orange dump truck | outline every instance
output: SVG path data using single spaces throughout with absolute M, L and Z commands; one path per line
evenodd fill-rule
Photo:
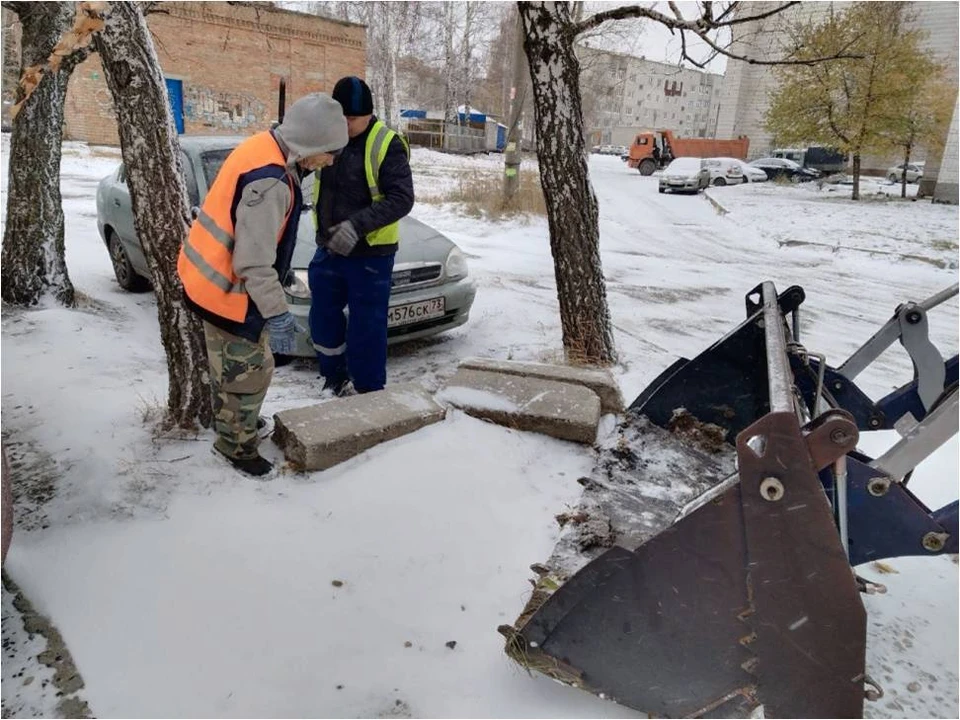
M 630 168 L 638 168 L 642 175 L 651 175 L 655 170 L 663 168 L 672 160 L 679 157 L 727 157 L 745 160 L 749 149 L 749 139 L 743 136 L 733 140 L 722 140 L 703 138 L 681 138 L 676 136 L 669 130 L 638 133 L 631 145 L 627 162 Z

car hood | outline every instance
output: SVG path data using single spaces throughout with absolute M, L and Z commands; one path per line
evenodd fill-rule
M 448 254 L 455 246 L 452 241 L 429 226 L 411 217 L 406 217 L 400 220 L 400 238 L 398 251 L 395 260 L 396 265 L 417 262 L 431 262 L 444 263 Z M 316 252 L 315 232 L 311 213 L 304 212 L 298 230 L 298 239 L 291 265 L 295 269 L 306 269 Z

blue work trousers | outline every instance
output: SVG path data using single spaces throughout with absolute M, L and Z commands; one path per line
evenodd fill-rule
M 342 257 L 320 246 L 309 266 L 308 274 L 311 294 L 310 329 L 321 372 L 328 384 L 336 384 L 350 378 L 357 392 L 362 393 L 383 389 L 386 381 L 387 319 L 394 255 L 363 257 Z M 349 318 L 343 313 L 346 307 Z

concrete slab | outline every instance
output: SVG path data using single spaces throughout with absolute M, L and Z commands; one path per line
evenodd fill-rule
M 520 430 L 538 432 L 562 439 L 589 444 L 595 442 L 601 411 L 601 400 L 594 391 L 581 385 L 512 374 L 470 369 L 461 366 L 436 398 L 454 405 L 470 415 Z
M 429 392 L 420 386 L 412 383 L 392 386 L 380 391 L 331 401 L 311 406 L 283 411 L 275 415 L 274 442 L 282 449 L 287 460 L 296 468 L 303 471 L 324 470 L 355 456 L 380 443 L 397 438 L 443 419 L 445 415 L 445 408 L 433 400 Z
M 619 387 L 608 370 L 596 368 L 588 368 L 528 362 L 506 361 L 475 357 L 465 359 L 458 367 L 470 369 L 503 373 L 581 385 L 590 389 L 598 395 L 601 401 L 601 412 L 606 413 L 621 413 L 625 407 Z

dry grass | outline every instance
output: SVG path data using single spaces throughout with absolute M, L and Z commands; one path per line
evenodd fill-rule
M 434 204 L 457 203 L 461 205 L 465 214 L 472 217 L 499 220 L 511 218 L 522 215 L 533 215 L 546 216 L 546 208 L 537 170 L 521 169 L 519 190 L 508 204 L 503 201 L 503 176 L 501 171 L 492 170 L 475 170 L 459 175 L 445 192 L 417 198 L 421 201 Z

